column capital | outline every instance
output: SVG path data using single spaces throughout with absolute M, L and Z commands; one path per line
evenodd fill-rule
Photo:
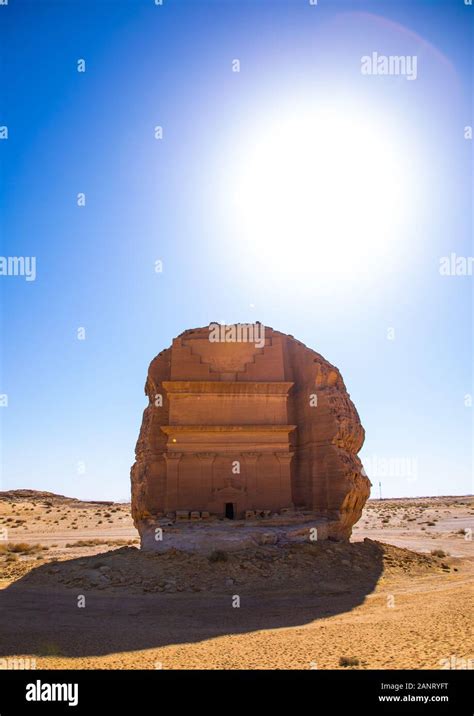
M 275 457 L 281 462 L 279 463 L 290 463 L 294 453 L 290 452 L 286 452 L 280 451 L 282 452 L 274 452 Z
M 197 458 L 203 461 L 212 461 L 216 458 L 217 454 L 216 452 L 196 452 L 195 455 Z
M 178 460 L 182 457 L 183 453 L 181 452 L 165 452 L 163 455 L 166 460 Z
M 247 452 L 242 452 L 240 453 L 242 457 L 245 460 L 256 460 L 260 457 L 262 453 L 253 451 L 249 451 Z

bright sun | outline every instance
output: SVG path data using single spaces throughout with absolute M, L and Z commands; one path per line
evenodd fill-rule
M 332 107 L 312 109 L 272 121 L 266 120 L 253 127 L 233 158 L 231 178 L 225 182 L 226 202 L 235 241 L 258 262 L 262 261 L 276 275 L 298 266 L 300 275 L 310 274 L 330 281 L 337 277 L 360 279 L 369 275 L 375 261 L 394 256 L 403 240 L 413 198 L 410 154 L 394 123 L 344 107 L 344 111 Z

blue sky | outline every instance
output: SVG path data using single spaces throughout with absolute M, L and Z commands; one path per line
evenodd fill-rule
M 259 322 L 295 336 L 339 367 L 367 433 L 361 456 L 377 493 L 380 480 L 384 496 L 466 494 L 473 489 L 473 410 L 467 397 L 473 394 L 472 276 L 440 276 L 439 261 L 445 255 L 472 256 L 472 141 L 465 138 L 465 127 L 472 125 L 472 8 L 458 0 L 318 2 L 166 0 L 159 7 L 151 0 L 12 1 L 0 10 L 2 49 L 0 125 L 8 127 L 8 139 L 1 140 L 1 256 L 36 256 L 37 280 L 28 282 L 19 276 L 0 276 L 2 316 L 0 393 L 8 395 L 8 406 L 2 408 L 2 489 L 36 488 L 84 498 L 128 499 L 130 468 L 145 402 L 143 387 L 149 361 L 184 329 L 214 321 Z M 307 191 L 298 162 L 312 136 L 298 138 L 295 162 L 281 167 L 284 197 L 290 193 L 296 206 L 266 196 L 261 148 L 282 117 L 310 118 L 314 104 L 337 109 L 342 134 L 366 127 L 367 137 L 382 138 L 399 170 L 396 186 L 392 174 L 362 177 L 351 185 L 371 213 L 381 212 L 371 244 L 346 221 L 351 141 L 338 160 L 335 184 L 340 187 L 340 204 L 331 205 L 335 224 L 348 230 L 333 244 L 327 223 L 302 240 L 297 199 Z M 418 78 L 361 75 L 361 57 L 373 53 L 418 56 Z M 257 166 L 256 201 L 268 214 L 243 214 L 233 201 L 237 185 L 251 188 L 253 166 Z M 321 196 L 310 187 L 309 221 L 326 213 Z M 387 209 L 399 190 L 402 219 Z M 86 206 L 76 205 L 79 192 L 86 194 Z M 86 72 L 77 72 L 77 60 L 85 59 Z M 155 126 L 163 126 L 163 139 L 155 139 Z M 163 261 L 163 272 L 154 271 L 157 260 Z M 85 340 L 78 340 L 78 328 L 85 328 Z M 240 72 L 232 71 L 235 58 L 240 60 Z M 275 236 L 280 222 L 286 231 Z

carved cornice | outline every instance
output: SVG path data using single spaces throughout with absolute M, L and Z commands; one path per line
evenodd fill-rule
M 160 426 L 161 430 L 167 435 L 173 435 L 177 433 L 206 432 L 216 433 L 221 432 L 274 432 L 287 433 L 293 431 L 297 425 L 256 424 L 258 425 L 246 424 L 241 425 L 164 425 Z
M 284 381 L 253 382 L 237 381 L 189 381 L 177 380 L 175 381 L 163 381 L 163 386 L 167 392 L 169 397 L 173 398 L 176 394 L 197 396 L 198 395 L 206 396 L 211 395 L 252 395 L 270 397 L 286 397 L 294 382 Z

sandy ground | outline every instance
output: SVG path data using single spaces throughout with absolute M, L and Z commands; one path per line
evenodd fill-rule
M 43 493 L 19 491 L 0 494 L 0 667 L 9 668 L 16 658 L 34 659 L 37 668 L 160 668 L 199 669 L 270 668 L 284 669 L 391 668 L 474 668 L 473 617 L 474 555 L 472 535 L 474 528 L 474 497 L 447 497 L 370 501 L 347 546 L 329 542 L 280 548 L 271 546 L 216 559 L 174 552 L 167 555 L 141 554 L 127 504 L 88 503 Z

